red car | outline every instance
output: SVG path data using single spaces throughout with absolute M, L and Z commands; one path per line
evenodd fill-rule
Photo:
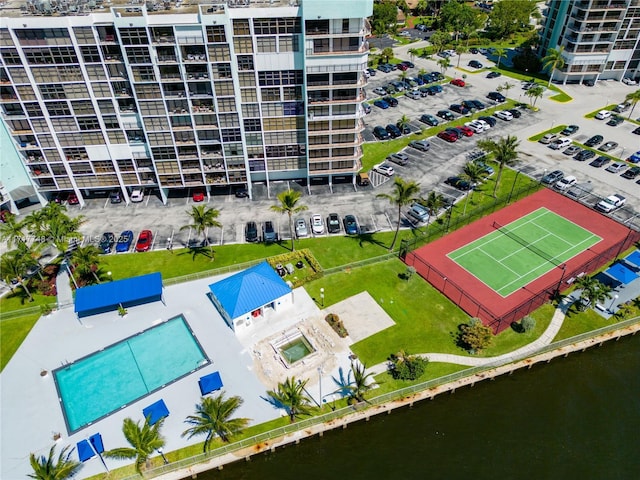
M 136 252 L 145 252 L 150 250 L 153 240 L 153 233 L 149 230 L 143 230 L 140 234 L 137 241 L 135 248 Z
M 457 135 L 451 132 L 447 131 L 441 131 L 436 135 L 440 138 L 450 143 L 455 143 L 458 139 Z
M 197 202 L 195 203 L 202 202 L 204 199 L 204 191 L 202 190 L 195 190 L 192 196 L 193 202 Z
M 409 67 L 406 64 L 402 63 L 397 65 L 397 69 L 403 71 L 407 71 Z
M 461 87 L 465 87 L 465 81 L 459 78 L 455 78 L 450 81 L 450 84 Z
M 459 127 L 455 127 L 459 130 L 465 135 L 463 136 L 469 137 L 473 135 L 474 133 L 472 129 L 466 126 L 457 126 Z
M 68 206 L 69 205 L 75 205 L 79 204 L 79 200 L 77 195 L 74 193 L 70 193 L 67 199 Z

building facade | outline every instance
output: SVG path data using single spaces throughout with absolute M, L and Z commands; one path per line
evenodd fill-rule
M 548 49 L 564 47 L 563 56 L 566 62 L 564 68 L 554 74 L 554 80 L 564 83 L 580 83 L 584 81 L 611 80 L 621 80 L 626 77 L 633 78 L 640 77 L 640 0 L 549 0 L 544 15 L 545 19 L 540 38 L 540 55 L 545 56 Z
M 114 0 L 107 6 L 92 0 L 54 9 L 49 1 L 31 0 L 13 13 L 5 7 L 0 25 L 0 81 L 2 118 L 37 190 L 51 198 L 62 192 L 74 192 L 83 204 L 84 197 L 99 192 L 119 190 L 127 202 L 132 189 L 141 187 L 166 201 L 171 190 L 201 188 L 211 192 L 266 186 L 268 194 L 271 182 L 290 179 L 331 183 L 336 179 L 353 181 L 361 166 L 364 86 L 368 55 L 368 17 L 372 12 L 372 0 L 216 0 L 137 5 Z

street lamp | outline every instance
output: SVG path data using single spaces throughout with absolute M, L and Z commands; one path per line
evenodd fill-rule
M 161 455 L 165 465 L 169 463 L 169 462 L 165 456 L 162 448 L 158 448 L 157 450 L 160 455 Z
M 511 190 L 510 191 L 509 196 L 507 201 L 507 205 L 510 204 L 511 199 L 517 182 L 518 177 L 521 172 L 520 170 L 517 170 L 517 172 L 514 178 L 514 179 Z
M 108 271 L 107 274 L 109 281 L 112 281 L 112 272 L 110 271 Z
M 614 313 L 613 310 L 614 305 L 618 299 L 619 297 L 616 293 L 613 297 L 611 304 L 609 308 L 609 312 L 612 313 Z
M 323 308 L 324 306 L 324 288 L 320 288 L 320 292 L 321 304 Z
M 322 366 L 321 366 L 317 368 L 317 370 L 319 377 L 319 395 L 321 402 L 320 402 L 322 405 L 322 398 L 323 400 L 322 391 L 322 376 L 323 370 Z

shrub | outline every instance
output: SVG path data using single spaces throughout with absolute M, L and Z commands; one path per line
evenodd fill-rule
M 524 317 L 523 317 L 520 323 L 523 331 L 528 332 L 534 329 L 536 325 L 536 320 L 532 316 L 528 315 Z
M 313 271 L 313 274 L 307 275 L 301 278 L 291 280 L 294 289 L 306 283 L 317 279 L 323 277 L 323 272 L 322 268 L 309 249 L 304 249 L 291 252 L 267 258 L 267 261 L 274 269 L 277 264 L 285 265 L 289 263 L 295 264 L 299 261 L 306 262 Z
M 343 323 L 336 314 L 330 313 L 324 318 L 327 322 L 332 328 L 342 339 L 349 335 Z
M 401 380 L 407 380 L 411 381 L 416 380 L 422 376 L 428 364 L 428 359 L 414 355 L 409 355 L 405 352 L 402 351 L 396 354 L 391 354 L 389 358 L 390 363 L 389 368 L 389 372 L 394 379 Z
M 474 353 L 487 347 L 490 345 L 493 336 L 493 332 L 491 328 L 484 325 L 480 319 L 476 318 L 471 318 L 468 324 L 461 325 L 459 339 L 463 346 Z

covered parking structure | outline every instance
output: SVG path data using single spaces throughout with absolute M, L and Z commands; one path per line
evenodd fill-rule
M 156 301 L 162 301 L 162 278 L 159 272 L 149 274 L 76 289 L 75 311 L 79 318 L 115 310 L 120 306 L 124 308 Z

